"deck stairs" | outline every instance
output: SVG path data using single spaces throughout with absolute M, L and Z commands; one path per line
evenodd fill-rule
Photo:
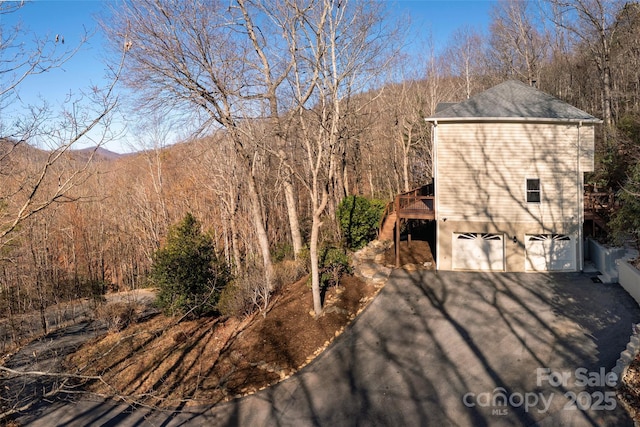
M 394 210 L 387 215 L 381 228 L 379 233 L 378 240 L 383 241 L 392 241 L 394 238 L 394 232 L 396 221 L 397 215 Z

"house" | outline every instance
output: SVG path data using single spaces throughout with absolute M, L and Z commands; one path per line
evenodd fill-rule
M 434 162 L 433 215 L 436 226 L 436 269 L 443 270 L 546 271 L 579 271 L 583 267 L 584 174 L 594 170 L 594 127 L 602 121 L 531 86 L 515 81 L 507 81 L 459 103 L 439 105 L 435 114 L 425 119 L 431 123 Z

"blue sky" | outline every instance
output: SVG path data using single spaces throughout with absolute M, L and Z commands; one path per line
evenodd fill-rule
M 9 15 L 0 16 L 0 25 L 5 29 L 19 21 L 28 32 L 24 42 L 28 45 L 34 36 L 54 38 L 57 34 L 64 38 L 66 47 L 72 48 L 77 45 L 85 31 L 96 32 L 82 48 L 75 57 L 61 68 L 40 76 L 34 76 L 23 83 L 20 88 L 20 98 L 24 105 L 37 103 L 44 99 L 53 106 L 59 106 L 70 92 L 76 95 L 94 85 L 104 85 L 106 72 L 105 59 L 105 41 L 100 33 L 95 18 L 106 9 L 107 1 L 93 0 L 37 0 L 27 4 L 17 12 Z M 403 17 L 408 16 L 410 20 L 411 48 L 419 50 L 423 43 L 431 34 L 438 50 L 447 41 L 451 33 L 462 26 L 471 26 L 481 31 L 485 31 L 488 25 L 490 8 L 494 2 L 487 0 L 399 0 L 392 2 L 388 2 L 393 14 Z M 130 150 L 125 141 L 116 141 L 106 145 L 108 149 L 121 152 Z M 12 106 L 0 114 L 6 116 L 17 114 Z

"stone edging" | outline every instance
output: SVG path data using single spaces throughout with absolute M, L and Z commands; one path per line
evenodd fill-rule
M 638 356 L 640 352 L 640 324 L 633 324 L 630 339 L 625 350 L 621 352 L 620 357 L 617 361 L 615 366 L 612 370 L 618 377 L 617 388 L 620 389 L 622 385 L 627 383 L 625 379 L 630 365 Z M 638 280 L 637 270 L 624 259 L 617 262 L 617 269 L 619 273 L 619 280 L 620 284 L 628 294 L 632 296 L 637 303 L 640 304 L 640 284 Z M 619 400 L 633 419 L 635 427 L 640 425 L 635 419 L 637 408 L 630 407 L 624 399 L 619 398 Z
M 386 250 L 392 246 L 392 242 L 374 240 L 365 247 L 352 254 L 352 264 L 354 275 L 377 287 L 382 287 L 386 282 L 391 273 L 392 269 L 381 264 L 381 258 Z
M 617 361 L 615 367 L 610 371 L 618 375 L 618 381 L 616 387 L 619 395 L 621 386 L 626 383 L 625 378 L 631 363 L 637 357 L 640 352 L 640 324 L 633 324 L 633 332 L 630 337 L 630 340 L 625 350 L 621 352 L 620 358 Z M 640 427 L 640 423 L 635 419 L 636 413 L 636 408 L 630 407 L 626 400 L 618 396 L 618 400 L 633 420 L 635 427 Z
M 616 366 L 611 370 L 617 375 L 619 380 L 623 380 L 624 376 L 626 373 L 630 364 L 640 352 L 640 330 L 639 325 L 633 325 L 633 332 L 630 337 L 630 340 L 627 345 L 625 350 L 621 352 L 620 356 L 616 363 Z M 618 385 L 619 387 L 622 381 L 618 381 Z
M 354 321 L 377 295 L 386 282 L 392 269 L 376 263 L 376 257 L 385 252 L 390 247 L 387 242 L 372 241 L 364 248 L 354 253 L 352 257 L 352 262 L 353 274 L 368 283 L 373 285 L 377 290 L 364 306 L 358 309 L 356 313 L 349 315 L 349 322 Z M 334 340 L 344 332 L 346 326 L 344 326 L 336 331 L 334 335 L 327 340 L 310 355 L 308 356 L 304 362 L 295 369 L 285 370 L 281 370 L 275 365 L 262 362 L 255 365 L 260 369 L 278 374 L 280 378 L 255 390 L 244 391 L 228 397 L 224 402 L 245 397 L 271 387 L 289 378 L 300 371 L 312 362 L 332 344 Z M 313 310 L 309 314 L 313 316 Z

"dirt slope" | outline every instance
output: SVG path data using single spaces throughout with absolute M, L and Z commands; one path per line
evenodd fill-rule
M 319 354 L 370 301 L 379 289 L 353 277 L 345 277 L 340 287 L 329 289 L 325 298 L 325 313 L 316 320 L 310 311 L 312 305 L 309 285 L 303 280 L 285 287 L 274 297 L 274 302 L 266 317 L 257 314 L 245 319 L 221 319 L 209 318 L 178 323 L 173 319 L 158 315 L 142 323 L 135 324 L 118 333 L 112 333 L 88 343 L 67 359 L 67 368 L 90 375 L 101 375 L 107 384 L 96 382 L 85 385 L 90 391 L 104 396 L 121 395 L 144 403 L 166 407 L 194 404 L 212 404 L 240 395 L 250 393 L 286 378 Z

